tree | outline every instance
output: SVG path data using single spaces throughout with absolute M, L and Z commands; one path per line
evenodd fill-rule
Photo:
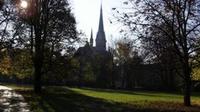
M 10 28 L 7 28 L 11 25 L 10 23 L 12 19 L 12 14 L 10 14 L 14 11 L 11 9 L 13 9 L 9 4 L 4 2 L 4 0 L 0 0 L 0 27 L 1 25 L 0 32 L 0 36 L 1 34 L 0 39 L 0 50 L 4 49 L 9 47 L 12 41 L 10 40 L 13 38 L 10 38 L 10 32 L 7 30 Z
M 141 38 L 141 45 L 143 49 L 143 51 L 146 56 L 146 60 L 148 60 L 148 62 L 159 64 L 162 69 L 162 74 L 160 74 L 160 78 L 162 81 L 163 89 L 168 90 L 175 90 L 177 86 L 176 87 L 175 82 L 181 82 L 177 79 L 180 79 L 179 76 L 180 73 L 177 71 L 180 71 L 180 65 L 177 54 L 172 51 L 174 50 L 173 43 L 165 37 L 166 35 L 161 32 L 157 29 L 152 29 L 154 30 L 149 31 L 149 35 L 146 35 L 145 38 Z
M 26 31 L 30 31 L 30 39 L 28 40 L 30 44 L 31 48 L 31 52 L 33 56 L 34 76 L 34 89 L 36 93 L 40 93 L 41 92 L 42 82 L 42 75 L 44 71 L 44 61 L 46 57 L 50 55 L 44 52 L 50 49 L 51 49 L 50 56 L 51 59 L 54 54 L 53 51 L 58 50 L 59 51 L 61 47 L 60 46 L 68 45 L 76 40 L 77 36 L 76 35 L 76 25 L 75 27 L 76 22 L 73 15 L 71 14 L 71 10 L 67 1 L 65 0 L 61 0 L 57 1 L 53 0 L 30 0 L 28 4 L 30 6 L 25 9 L 19 9 L 19 12 L 20 16 L 17 20 L 22 21 L 22 24 L 18 26 L 25 24 L 29 25 L 30 26 L 25 28 Z M 13 3 L 18 4 L 18 0 Z M 15 27 L 18 28 L 20 27 Z
M 0 8 L 2 8 L 4 4 L 4 0 L 0 0 Z
M 134 86 L 134 81 L 136 81 L 138 73 L 134 72 L 134 74 L 133 75 L 133 70 L 135 67 L 141 65 L 143 61 L 141 57 L 140 57 L 136 48 L 134 45 L 135 42 L 133 40 L 126 38 L 124 39 L 118 40 L 116 43 L 116 48 L 114 54 L 114 64 L 119 67 L 120 71 L 119 75 L 122 77 L 122 86 L 128 89 L 132 89 Z
M 191 105 L 191 98 L 190 100 L 191 92 L 191 70 L 192 64 L 191 60 L 193 56 L 193 55 L 199 48 L 198 44 L 199 38 L 198 34 L 200 30 L 200 20 L 199 5 L 200 1 L 198 0 L 141 0 L 128 0 L 123 3 L 129 6 L 133 9 L 132 11 L 122 13 L 121 16 L 122 19 L 118 19 L 120 20 L 130 27 L 133 31 L 137 28 L 139 28 L 139 31 L 143 31 L 144 33 L 140 33 L 139 36 L 141 38 L 145 38 L 151 31 L 152 30 L 157 29 L 161 32 L 167 36 L 162 36 L 159 38 L 167 38 L 168 41 L 173 44 L 173 51 L 178 57 L 178 59 L 181 64 L 181 72 L 184 82 L 184 103 L 187 107 Z

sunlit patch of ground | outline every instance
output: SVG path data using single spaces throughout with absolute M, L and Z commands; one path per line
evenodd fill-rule
M 83 88 L 66 88 L 68 89 L 83 95 L 95 98 L 97 98 L 105 100 L 112 102 L 116 102 L 122 105 L 126 108 L 133 109 L 135 109 L 140 112 L 148 112 L 152 111 L 153 112 L 200 112 L 200 94 L 196 93 L 195 95 L 191 96 L 192 101 L 192 105 L 191 107 L 187 107 L 183 105 L 183 95 L 179 93 L 166 93 L 162 92 L 144 91 L 133 91 L 115 90 L 103 89 Z
M 30 106 L 30 110 L 34 112 L 200 112 L 200 95 L 198 92 L 192 96 L 193 107 L 185 107 L 183 104 L 183 98 L 182 94 L 176 93 L 150 92 L 152 91 L 135 91 L 113 90 L 101 89 L 83 88 L 79 88 L 57 87 L 45 87 L 40 95 L 35 94 L 30 86 L 9 86 L 15 89 L 18 93 L 22 94 Z
M 23 96 L 19 94 L 18 94 L 12 89 L 4 86 L 0 86 L 0 112 L 31 112 L 29 111 L 29 107 L 28 105 L 25 101 Z

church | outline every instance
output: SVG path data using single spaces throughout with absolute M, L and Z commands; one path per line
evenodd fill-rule
M 111 82 L 112 76 L 113 57 L 111 53 L 106 49 L 106 37 L 104 29 L 103 15 L 103 11 L 102 6 L 101 4 L 100 10 L 99 25 L 98 30 L 95 41 L 96 42 L 96 46 L 94 46 L 94 39 L 92 30 L 91 33 L 90 42 L 86 42 L 85 46 L 78 49 L 74 56 L 78 61 L 79 63 L 79 75 L 80 83 L 85 86 L 88 84 L 91 85 L 95 85 L 99 87 L 110 87 L 111 84 L 112 86 L 112 80 Z M 85 79 L 85 77 L 87 78 L 89 79 Z
M 102 54 L 106 53 L 106 37 L 104 29 L 103 15 L 103 11 L 102 6 L 101 4 L 100 12 L 99 25 L 98 30 L 95 41 L 96 42 L 96 46 L 94 46 L 94 39 L 92 30 L 91 33 L 90 42 L 86 42 L 86 44 L 90 44 L 89 45 L 92 49 L 94 52 Z M 84 48 L 83 46 L 81 49 L 80 47 L 80 50 Z

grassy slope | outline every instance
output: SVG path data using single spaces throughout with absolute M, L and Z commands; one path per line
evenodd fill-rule
M 30 87 L 17 87 L 11 86 L 18 92 L 22 94 L 30 105 L 32 111 L 35 112 L 135 112 L 190 112 L 200 112 L 200 97 L 196 96 L 192 97 L 193 104 L 195 104 L 195 106 L 187 108 L 182 105 L 182 96 L 178 94 L 174 94 L 155 92 L 138 92 L 122 91 L 106 90 L 82 88 L 82 89 L 77 88 L 59 87 L 50 87 L 45 89 L 41 95 L 35 95 Z
M 85 88 L 80 89 L 78 88 L 67 88 L 69 89 L 77 92 L 84 95 L 92 97 L 100 98 L 117 102 L 125 103 L 136 102 L 145 102 L 149 101 L 150 102 L 158 101 L 167 102 L 176 102 L 181 103 L 183 100 L 183 96 L 181 94 L 158 92 L 142 91 L 144 92 L 138 91 L 128 91 L 110 90 L 104 90 L 98 89 L 100 90 L 95 89 Z M 196 96 L 192 96 L 192 100 L 193 104 L 200 104 L 200 95 L 194 95 Z
M 67 88 L 73 91 L 76 91 L 77 93 L 92 97 L 103 99 L 104 99 L 111 102 L 117 102 L 119 103 L 128 105 L 130 107 L 136 108 L 140 110 L 144 110 L 144 111 L 148 110 L 148 109 L 156 112 L 157 111 L 162 111 L 166 112 L 170 111 L 175 112 L 175 111 L 179 112 L 189 112 L 193 111 L 196 112 L 200 112 L 200 94 L 196 93 L 192 96 L 192 101 L 193 107 L 188 108 L 183 106 L 182 101 L 183 103 L 183 97 L 181 94 L 173 93 L 154 92 L 146 91 L 140 92 L 142 91 L 134 91 L 136 92 L 130 91 L 126 91 L 108 90 L 103 89 L 105 90 L 98 89 L 100 90 L 95 89 L 85 88 L 80 89 L 78 88 Z

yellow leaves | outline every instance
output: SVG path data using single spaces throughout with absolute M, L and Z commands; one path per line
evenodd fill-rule
M 7 51 L 7 49 L 1 49 L 0 53 L 1 52 L 2 53 Z
M 79 68 L 80 67 L 80 63 L 79 63 L 78 59 L 73 58 L 70 63 L 74 68 Z
M 11 65 L 11 59 L 7 56 L 3 58 L 0 62 L 0 72 L 7 75 L 9 74 L 12 68 Z
M 130 53 L 132 49 L 128 43 L 125 43 L 121 42 L 123 43 L 118 42 L 117 45 L 118 45 L 117 50 L 119 54 L 123 57 L 129 57 Z
M 200 68 L 197 68 L 193 69 L 192 79 L 195 80 L 200 80 Z
M 32 73 L 32 65 L 31 56 L 25 51 L 19 51 L 21 50 L 17 51 L 16 49 L 17 54 L 15 54 L 14 58 L 10 59 L 12 58 L 8 55 L 8 51 L 6 50 L 4 50 L 1 52 L 2 56 L 0 58 L 0 73 L 4 75 L 11 75 L 9 76 L 15 75 L 19 78 L 21 78 L 30 77 L 30 76 Z

